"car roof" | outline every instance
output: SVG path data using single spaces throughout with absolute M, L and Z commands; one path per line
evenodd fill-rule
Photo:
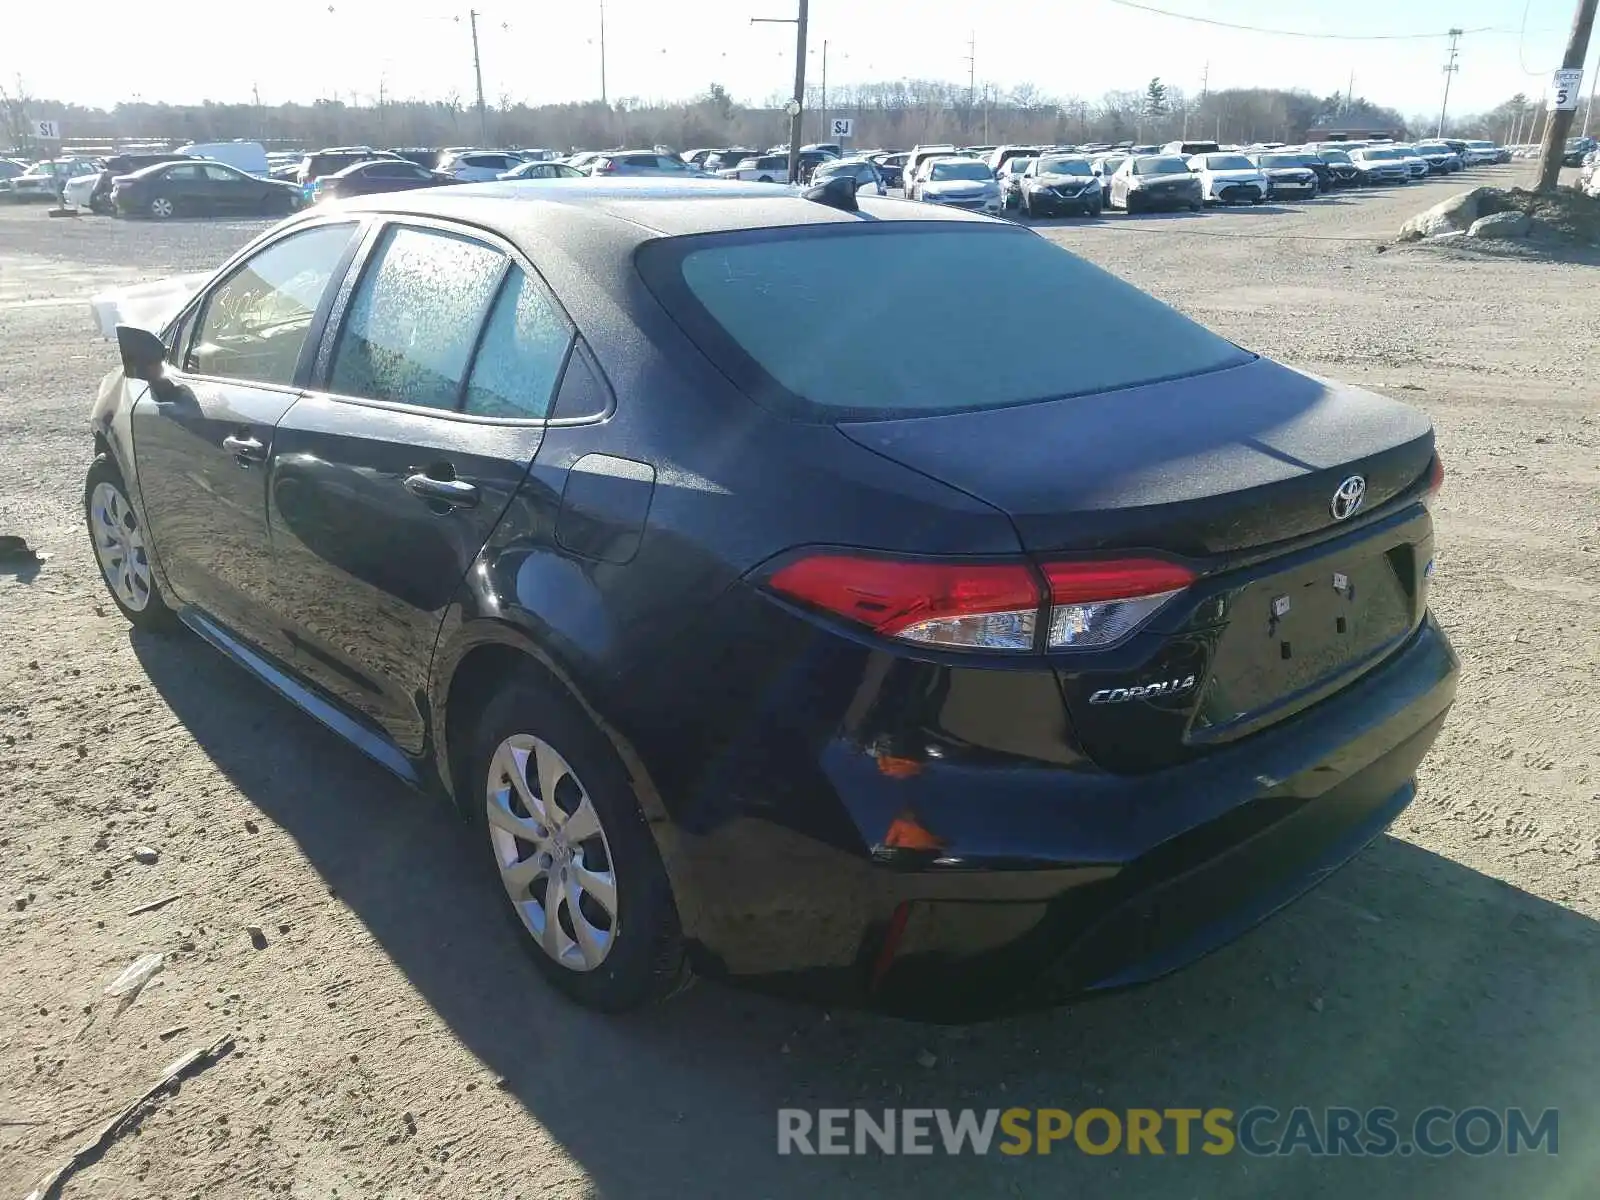
M 517 182 L 496 182 L 382 195 L 341 202 L 346 211 L 432 216 L 480 226 L 527 247 L 564 239 L 566 245 L 580 245 L 585 234 L 637 244 L 660 237 L 863 221 L 952 221 L 990 223 L 982 216 L 902 200 L 862 197 L 859 214 L 844 211 L 771 185 L 712 180 L 681 181 L 658 178 L 598 180 L 587 177 Z

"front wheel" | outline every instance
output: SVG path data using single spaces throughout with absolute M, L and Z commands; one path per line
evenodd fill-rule
M 1202 211 L 1203 206 L 1201 202 L 1196 201 L 1189 204 L 1189 210 L 1193 213 L 1197 213 Z
M 465 795 L 478 813 L 520 942 L 547 981 L 577 1004 L 615 1014 L 666 998 L 690 982 L 676 908 L 655 841 L 635 799 L 628 772 L 605 736 L 578 706 L 532 678 L 515 680 L 492 698 L 478 718 L 464 766 Z
M 176 623 L 175 615 L 166 602 L 153 572 L 146 534 L 130 500 L 123 477 L 107 454 L 100 454 L 91 465 L 85 479 L 84 507 L 87 526 L 103 580 L 121 614 L 135 627 L 155 631 L 173 628 Z
M 758 178 L 757 182 L 768 183 L 773 183 L 773 178 L 769 175 L 763 175 Z
M 148 210 L 151 217 L 158 220 L 164 220 L 172 218 L 175 214 L 176 210 L 174 202 L 170 198 L 163 196 L 158 196 L 151 200 Z

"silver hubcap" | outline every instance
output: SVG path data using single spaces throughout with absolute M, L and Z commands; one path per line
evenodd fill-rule
M 96 486 L 91 496 L 90 509 L 93 540 L 101 570 L 112 591 L 129 610 L 137 612 L 147 608 L 152 591 L 151 573 L 143 534 L 135 514 L 124 496 L 113 484 L 102 482 Z
M 531 735 L 519 734 L 503 741 L 491 758 L 487 788 L 487 815 L 492 845 L 505 889 L 526 929 L 550 958 L 573 971 L 592 971 L 605 960 L 615 941 L 618 926 L 616 882 L 610 848 L 593 801 L 567 762 L 551 745 Z
M 172 215 L 173 209 L 172 201 L 163 198 L 155 200 L 152 204 L 152 211 L 155 216 L 164 218 Z

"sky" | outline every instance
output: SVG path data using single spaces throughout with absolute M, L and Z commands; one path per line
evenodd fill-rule
M 1152 75 L 1188 92 L 1242 86 L 1301 87 L 1323 96 L 1346 89 L 1409 114 L 1436 112 L 1441 102 L 1449 27 L 1491 31 L 1464 35 L 1449 107 L 1456 116 L 1491 107 L 1519 91 L 1541 96 L 1564 48 L 1575 0 L 1254 0 L 1140 0 L 1169 11 L 1264 28 L 1346 36 L 1316 38 L 1240 31 L 1137 10 L 1104 0 L 811 0 L 808 82 L 818 83 L 825 39 L 829 86 L 915 77 L 967 81 L 971 69 L 978 87 L 1032 84 L 1047 96 L 1093 99 L 1112 89 L 1142 90 Z M 9 6 L 0 43 L 0 87 L 13 94 L 19 79 L 28 94 L 106 108 L 120 101 L 250 101 L 255 88 L 262 103 L 342 99 L 474 97 L 473 66 L 466 8 L 445 0 L 283 0 L 256 7 L 215 0 L 163 0 L 156 11 L 121 0 L 76 0 L 60 7 L 30 1 Z M 793 17 L 795 0 L 604 0 L 606 90 L 610 98 L 687 99 L 717 80 L 742 102 L 758 102 L 793 89 L 794 26 L 750 23 L 750 17 Z M 477 0 L 485 96 L 535 104 L 598 98 L 601 93 L 601 0 Z M 1583 86 L 1587 93 L 1600 47 L 1595 46 Z M 1427 37 L 1356 40 L 1419 33 Z

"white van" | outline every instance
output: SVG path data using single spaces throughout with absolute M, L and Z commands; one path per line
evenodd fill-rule
M 260 143 L 241 141 L 191 144 L 180 147 L 177 153 L 221 162 L 253 175 L 269 177 L 270 171 L 266 150 Z

